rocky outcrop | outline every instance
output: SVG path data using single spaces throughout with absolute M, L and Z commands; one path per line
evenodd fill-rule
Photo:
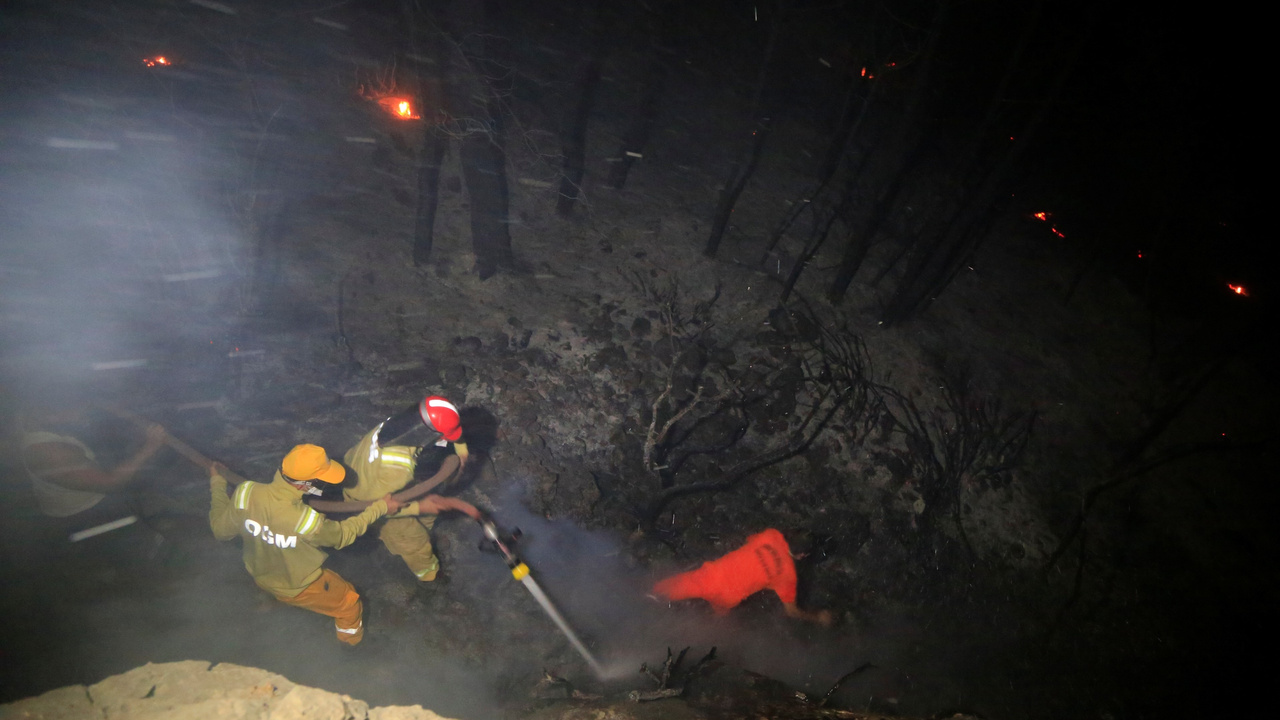
M 142 666 L 121 675 L 111 676 L 91 686 L 76 685 L 60 688 L 35 697 L 0 706 L 0 720 L 450 720 L 420 706 L 394 706 L 370 708 L 365 701 L 294 683 L 281 675 L 253 667 L 193 660 Z

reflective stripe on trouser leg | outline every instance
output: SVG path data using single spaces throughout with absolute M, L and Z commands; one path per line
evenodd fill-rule
M 350 584 L 333 571 L 324 568 L 320 577 L 295 597 L 277 597 L 284 603 L 316 612 L 334 618 L 336 634 L 339 641 L 352 645 L 358 644 L 363 638 L 364 633 L 362 621 L 362 603 L 358 594 Z
M 428 515 L 419 517 L 395 518 L 388 519 L 379 529 L 379 537 L 390 552 L 402 559 L 414 575 L 420 579 L 438 570 L 439 563 L 434 553 L 428 530 L 434 525 L 436 516 Z

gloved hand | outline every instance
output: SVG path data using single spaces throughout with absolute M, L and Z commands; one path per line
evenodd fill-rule
M 413 517 L 421 514 L 420 503 L 415 500 L 403 505 L 399 512 L 395 513 L 393 517 Z
M 216 487 L 220 486 L 225 488 L 227 482 L 224 475 L 225 465 L 216 461 L 211 463 L 208 468 L 210 476 L 211 487 Z
M 398 513 L 404 505 L 401 501 L 396 499 L 389 493 L 382 498 L 385 501 L 387 509 L 386 516 L 392 516 Z
M 469 503 L 456 498 L 447 497 L 433 494 L 427 496 L 419 501 L 421 512 L 427 514 L 438 514 L 445 511 L 454 510 L 461 512 L 480 522 L 483 516 L 477 508 Z

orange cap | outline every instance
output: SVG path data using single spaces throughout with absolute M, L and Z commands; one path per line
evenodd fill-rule
M 329 459 L 324 449 L 313 444 L 302 444 L 294 447 L 283 459 L 281 467 L 282 474 L 287 478 L 299 482 L 314 480 L 334 484 L 341 483 L 345 476 L 345 468 L 340 464 Z

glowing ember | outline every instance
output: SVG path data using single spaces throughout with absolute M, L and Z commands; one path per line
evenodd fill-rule
M 415 113 L 411 101 L 405 98 L 399 97 L 385 97 L 378 100 L 378 104 L 395 117 L 404 120 L 420 119 L 421 116 Z
M 864 78 L 867 74 L 867 72 L 865 67 L 864 66 L 861 70 L 861 74 Z
M 1065 238 L 1065 234 L 1060 231 L 1055 227 L 1051 227 L 1051 231 L 1059 237 L 1061 238 Z
M 1249 295 L 1245 288 L 1240 285 L 1236 285 L 1228 283 L 1227 286 L 1230 290 L 1236 294 L 1243 296 L 1248 297 Z
M 171 62 L 166 56 L 156 56 L 149 58 L 144 58 L 143 60 L 145 67 L 167 66 L 171 64 Z
M 1046 212 L 1040 212 L 1032 213 L 1032 217 L 1042 221 L 1047 221 L 1053 214 Z

